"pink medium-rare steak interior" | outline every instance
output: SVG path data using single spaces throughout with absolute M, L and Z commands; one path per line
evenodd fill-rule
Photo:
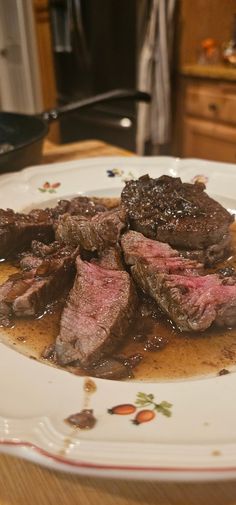
M 101 267 L 95 264 L 83 261 L 78 257 L 76 262 L 77 268 L 77 273 L 75 281 L 62 314 L 59 334 L 56 341 L 56 352 L 59 363 L 64 364 L 79 360 L 83 367 L 89 366 L 114 350 L 123 340 L 134 315 L 137 299 L 132 280 L 128 273 L 124 271 L 110 270 Z

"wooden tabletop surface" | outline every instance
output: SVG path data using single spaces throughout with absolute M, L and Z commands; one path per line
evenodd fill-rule
M 236 481 L 205 483 L 168 483 L 102 479 L 78 476 L 49 470 L 32 463 L 7 455 L 1 454 L 0 459 L 0 505 L 114 505 L 232 505 L 236 505 Z M 76 143 L 65 146 L 54 146 L 46 142 L 44 156 L 44 162 L 48 163 L 58 161 L 63 161 L 93 156 L 132 155 L 128 152 L 96 140 Z

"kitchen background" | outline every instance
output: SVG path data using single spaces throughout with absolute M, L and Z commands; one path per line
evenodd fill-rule
M 90 138 L 101 139 L 116 145 L 147 154 L 167 154 L 184 157 L 195 157 L 232 162 L 236 162 L 236 59 L 233 54 L 236 49 L 235 17 L 236 11 L 236 0 L 24 0 L 0 0 L 0 106 L 2 110 L 32 113 L 60 104 L 66 104 L 82 97 L 116 88 L 133 88 L 148 85 L 142 74 L 145 68 L 145 48 L 151 49 L 147 44 L 147 30 L 154 39 L 158 51 L 152 108 L 156 115 L 150 114 L 145 104 L 138 107 L 132 102 L 119 102 L 94 108 L 82 113 L 75 113 L 50 129 L 50 140 L 63 143 Z M 168 47 L 164 53 L 160 34 L 164 21 L 160 20 L 161 4 L 165 9 Z M 170 109 L 171 124 L 167 123 L 168 135 L 161 132 L 159 121 L 167 117 Z M 137 145 L 140 116 L 143 147 Z M 165 75 L 167 59 L 169 73 L 164 82 L 159 76 Z M 152 126 L 143 131 L 143 123 L 149 120 Z M 235 35 L 235 45 L 230 41 Z M 171 92 L 167 94 L 169 83 Z M 168 103 L 164 102 L 169 95 Z

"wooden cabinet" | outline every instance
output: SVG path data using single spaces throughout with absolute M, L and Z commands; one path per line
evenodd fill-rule
M 184 120 L 183 157 L 194 157 L 218 161 L 232 162 L 236 164 L 236 128 L 218 123 L 207 121 L 186 116 Z
M 181 98 L 182 111 L 179 107 L 178 113 L 183 118 L 178 118 L 179 128 L 181 128 L 179 147 L 180 155 L 184 157 L 194 157 L 236 163 L 236 83 L 231 83 L 193 78 L 184 78 L 182 89 L 182 100 Z
M 206 84 L 200 85 L 196 83 L 194 84 L 190 84 L 186 89 L 186 95 L 185 108 L 186 114 L 210 120 L 214 122 L 222 122 L 231 124 L 236 126 L 236 86 L 217 84 Z

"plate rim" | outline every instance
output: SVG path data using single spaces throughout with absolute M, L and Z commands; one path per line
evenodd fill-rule
M 235 478 L 236 474 L 236 465 L 225 467 L 208 467 L 184 468 L 152 466 L 148 467 L 125 465 L 104 465 L 93 463 L 79 462 L 50 453 L 34 444 L 30 442 L 22 440 L 4 440 L 0 437 L 0 450 L 7 452 L 12 452 L 19 456 L 18 448 L 22 449 L 27 448 L 26 454 L 20 456 L 30 460 L 34 461 L 32 454 L 38 453 L 43 458 L 49 459 L 55 462 L 57 469 L 65 470 L 64 465 L 79 469 L 78 473 L 83 473 L 83 469 L 88 470 L 87 475 L 91 475 L 90 470 L 93 469 L 96 475 L 104 476 L 104 470 L 111 470 L 112 476 L 123 477 L 127 478 L 127 471 L 130 475 L 129 478 L 153 478 L 159 480 L 163 479 L 168 480 L 173 480 L 172 476 L 177 473 L 176 478 L 183 481 L 190 480 L 189 475 L 192 480 L 205 480 L 205 474 L 211 480 L 222 478 Z M 136 164 L 141 163 L 144 159 L 148 166 L 148 158 L 153 162 L 158 161 L 167 163 L 168 161 L 179 164 L 184 161 L 185 163 L 196 162 L 203 163 L 209 166 L 226 166 L 236 167 L 234 164 L 217 162 L 193 158 L 187 158 L 183 159 L 170 156 L 157 156 L 149 158 L 134 156 L 114 156 L 104 157 L 85 158 L 66 162 L 62 162 L 39 165 L 28 167 L 19 172 L 15 172 L 0 175 L 0 191 L 2 182 L 9 182 L 13 181 L 20 176 L 26 180 L 30 175 L 41 171 L 42 175 L 48 168 L 56 172 L 58 167 L 61 168 L 65 167 L 73 169 L 84 164 L 89 165 L 95 165 L 105 162 L 105 166 L 114 163 L 131 163 Z M 39 463 L 49 466 L 44 460 Z M 141 476 L 144 472 L 145 476 Z M 8 451 L 7 448 L 12 448 Z

